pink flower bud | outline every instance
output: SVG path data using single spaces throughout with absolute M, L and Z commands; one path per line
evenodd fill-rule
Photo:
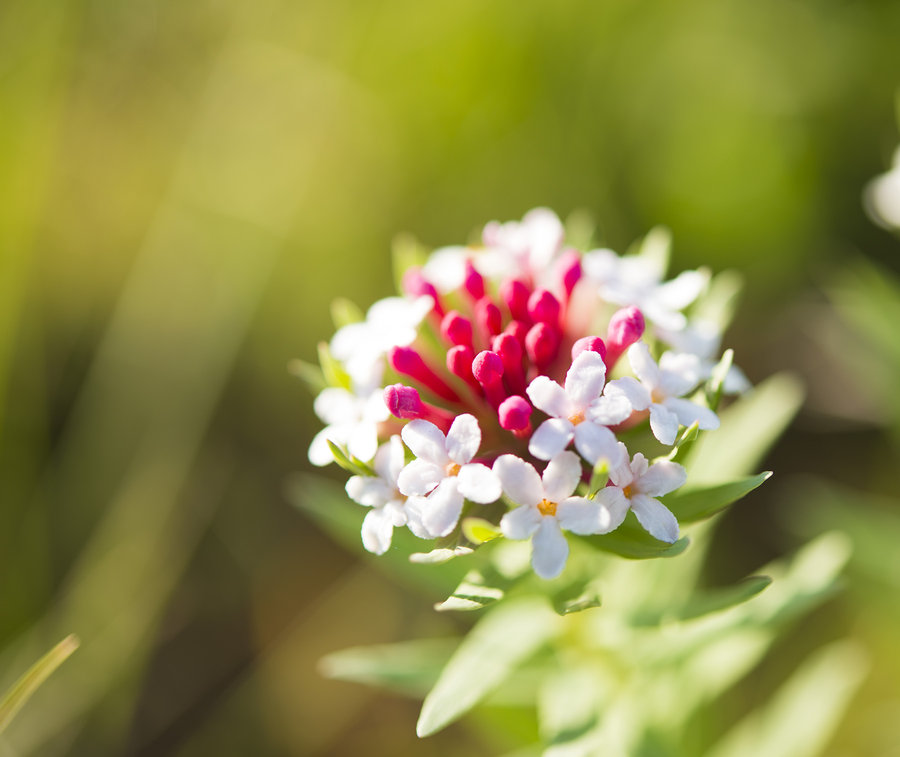
M 435 287 L 425 278 L 420 269 L 415 267 L 409 269 L 404 273 L 402 281 L 402 288 L 405 293 L 411 296 L 416 297 L 426 295 L 431 297 L 434 303 L 433 310 L 440 319 L 444 316 L 444 311 L 441 298 Z
M 530 289 L 523 282 L 513 279 L 503 281 L 498 292 L 501 299 L 506 305 L 513 319 L 524 321 L 528 320 L 528 300 L 530 293 Z
M 581 278 L 583 274 L 580 255 L 575 249 L 568 249 L 561 254 L 557 262 L 557 273 L 561 282 L 563 290 L 567 298 L 571 295 L 572 291 L 577 283 Z
M 505 381 L 510 390 L 516 393 L 525 393 L 525 377 L 522 362 L 524 352 L 521 342 L 510 333 L 504 332 L 494 338 L 492 342 L 492 351 L 499 355 L 503 363 Z
M 418 381 L 435 395 L 451 402 L 456 402 L 460 399 L 456 392 L 444 382 L 442 378 L 429 366 L 425 362 L 416 350 L 410 347 L 393 347 L 388 354 L 388 359 L 392 368 L 399 373 L 410 377 Z
M 531 328 L 526 336 L 525 345 L 528 356 L 539 370 L 544 369 L 551 364 L 557 355 L 561 340 L 561 335 L 559 331 L 546 323 L 537 323 Z
M 605 360 L 607 367 L 611 369 L 625 350 L 640 339 L 645 329 L 644 317 L 638 308 L 632 306 L 616 311 L 610 320 L 607 333 L 607 356 Z
M 545 323 L 555 328 L 559 326 L 560 308 L 560 303 L 548 290 L 538 289 L 533 292 L 528 301 L 528 313 L 531 319 L 535 323 Z
M 476 355 L 472 364 L 472 372 L 475 378 L 484 390 L 485 396 L 492 406 L 498 407 L 507 396 L 502 380 L 503 372 L 503 363 L 501 357 L 493 352 L 485 350 Z
M 464 287 L 473 300 L 478 300 L 484 297 L 485 291 L 484 279 L 480 273 L 475 268 L 471 261 L 467 260 L 465 264 L 465 272 Z
M 606 358 L 607 350 L 606 345 L 600 337 L 594 336 L 589 336 L 578 339 L 572 346 L 571 355 L 573 361 L 582 353 L 588 351 L 597 352 L 602 358 Z
M 472 336 L 473 334 L 471 321 L 463 316 L 456 310 L 447 313 L 442 320 L 441 325 L 441 334 L 446 341 L 453 345 L 472 345 Z
M 527 400 L 520 396 L 511 396 L 504 400 L 500 405 L 498 409 L 498 419 L 501 427 L 507 430 L 514 431 L 523 432 L 531 428 L 530 420 L 532 408 Z
M 479 331 L 485 342 L 488 342 L 492 336 L 499 334 L 502 328 L 502 315 L 499 307 L 495 304 L 487 297 L 483 297 L 476 302 L 475 307 L 475 320 Z
M 391 414 L 400 419 L 423 419 L 432 422 L 444 431 L 448 430 L 454 418 L 454 414 L 423 402 L 416 389 L 400 384 L 395 384 L 384 388 L 384 401 Z

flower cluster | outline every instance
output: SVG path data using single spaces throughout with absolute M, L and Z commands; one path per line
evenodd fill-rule
M 479 247 L 443 247 L 403 273 L 402 295 L 378 301 L 360 320 L 342 325 L 322 353 L 324 372 L 332 384 L 317 396 L 314 410 L 326 425 L 313 439 L 308 457 L 319 466 L 336 460 L 355 474 L 346 482 L 349 497 L 370 509 L 362 528 L 363 546 L 378 555 L 389 549 L 394 528 L 406 526 L 421 539 L 461 540 L 461 522 L 471 513 L 489 521 L 508 539 L 531 539 L 534 572 L 547 579 L 562 572 L 570 549 L 563 531 L 581 535 L 607 534 L 621 526 L 630 510 L 647 533 L 667 543 L 678 540 L 679 524 L 660 499 L 686 482 L 686 470 L 671 458 L 681 427 L 705 430 L 719 426 L 708 391 L 721 336 L 719 328 L 689 315 L 692 305 L 709 285 L 709 274 L 698 269 L 664 282 L 664 262 L 654 248 L 624 257 L 604 248 L 583 252 L 564 245 L 564 227 L 552 211 L 536 208 L 518 222 L 487 224 Z M 725 391 L 744 389 L 747 380 L 733 367 L 724 379 Z

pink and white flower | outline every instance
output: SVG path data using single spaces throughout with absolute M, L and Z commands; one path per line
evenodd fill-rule
M 642 453 L 636 453 L 629 466 L 610 471 L 610 485 L 598 492 L 595 499 L 606 506 L 610 514 L 613 529 L 621 525 L 629 509 L 633 511 L 642 527 L 655 538 L 673 544 L 679 537 L 679 527 L 675 516 L 656 498 L 672 492 L 684 484 L 687 477 L 685 469 L 679 464 L 665 460 L 650 465 Z
M 340 387 L 330 387 L 321 391 L 314 402 L 314 409 L 319 418 L 327 424 L 312 440 L 308 453 L 310 462 L 318 466 L 324 466 L 335 461 L 327 441 L 347 447 L 351 455 L 366 462 L 373 458 L 378 447 L 378 425 L 391 416 L 383 400 L 383 390 L 379 388 L 358 393 Z
M 570 551 L 563 530 L 582 535 L 604 533 L 614 528 L 612 515 L 604 502 L 573 495 L 582 475 L 582 467 L 576 454 L 565 450 L 552 458 L 541 477 L 534 466 L 511 454 L 501 455 L 495 462 L 493 468 L 502 483 L 503 490 L 509 498 L 520 506 L 506 513 L 500 521 L 501 531 L 507 538 L 521 540 L 532 538 L 532 565 L 537 575 L 546 579 L 554 578 L 562 572 Z
M 500 482 L 495 473 L 485 465 L 471 462 L 481 445 L 481 431 L 476 418 L 468 413 L 456 417 L 445 436 L 433 423 L 419 419 L 410 421 L 402 430 L 402 439 L 417 458 L 400 472 L 398 480 L 399 491 L 411 498 L 412 504 L 420 513 L 423 527 L 433 537 L 445 536 L 453 530 L 460 516 L 465 499 L 484 504 L 496 501 L 502 494 Z

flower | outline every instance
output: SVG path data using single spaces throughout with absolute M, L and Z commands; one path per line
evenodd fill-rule
M 574 439 L 576 447 L 586 459 L 608 456 L 616 446 L 616 436 L 606 427 L 622 422 L 632 414 L 632 404 L 624 393 L 606 397 L 601 396 L 605 381 L 606 368 L 602 356 L 596 352 L 586 351 L 576 357 L 566 375 L 564 388 L 547 376 L 538 376 L 528 386 L 527 393 L 534 406 L 551 416 L 536 429 L 529 443 L 529 452 L 539 459 L 549 460 L 568 446 Z
M 698 373 L 701 379 L 710 378 L 717 363 L 716 357 L 720 350 L 722 334 L 720 328 L 713 322 L 706 320 L 690 321 L 683 330 L 675 331 L 657 330 L 657 334 L 661 340 L 679 352 L 696 355 L 700 360 Z M 723 392 L 728 395 L 742 393 L 750 389 L 750 383 L 743 371 L 735 365 L 730 365 L 723 382 Z
M 574 452 L 564 451 L 552 457 L 541 477 L 532 465 L 513 455 L 502 455 L 494 463 L 493 470 L 498 475 L 507 496 L 520 506 L 506 513 L 500 521 L 501 532 L 508 538 L 520 540 L 532 538 L 532 565 L 537 575 L 546 579 L 554 578 L 562 572 L 569 554 L 569 546 L 562 532 L 563 529 L 579 534 L 605 533 L 612 528 L 612 516 L 605 503 L 573 495 L 582 475 L 582 466 Z
M 361 536 L 365 549 L 379 555 L 387 551 L 391 545 L 393 529 L 407 524 L 409 517 L 406 507 L 406 498 L 397 489 L 397 479 L 405 463 L 405 456 L 403 444 L 399 436 L 394 435 L 388 442 L 380 446 L 374 457 L 374 468 L 377 476 L 367 476 L 355 475 L 348 480 L 345 487 L 348 495 L 359 504 L 372 508 L 367 514 L 363 522 Z
M 464 413 L 454 420 L 446 436 L 431 422 L 419 419 L 410 421 L 402 430 L 402 439 L 417 457 L 400 472 L 397 485 L 402 493 L 415 499 L 413 505 L 419 510 L 424 529 L 434 537 L 445 536 L 453 530 L 460 516 L 465 498 L 483 504 L 495 501 L 501 496 L 501 484 L 495 473 L 485 465 L 471 462 L 481 443 L 481 431 L 475 417 Z
M 655 538 L 672 544 L 678 539 L 679 527 L 675 516 L 660 502 L 655 498 L 670 493 L 684 484 L 687 477 L 685 469 L 677 463 L 665 460 L 650 465 L 644 455 L 638 451 L 634 456 L 629 466 L 610 470 L 610 485 L 599 491 L 595 498 L 607 507 L 610 512 L 613 530 L 621 524 L 629 509 L 633 511 L 642 527 Z
M 383 392 L 380 388 L 368 391 L 362 390 L 353 391 L 337 387 L 325 388 L 315 399 L 314 409 L 319 418 L 327 424 L 312 440 L 308 453 L 310 462 L 320 467 L 333 462 L 333 456 L 327 441 L 346 446 L 351 455 L 363 461 L 368 461 L 373 458 L 378 447 L 378 424 L 386 420 L 390 415 L 383 399 Z
M 674 444 L 679 425 L 689 426 L 697 421 L 701 430 L 712 430 L 719 427 L 719 419 L 712 410 L 682 397 L 696 387 L 701 377 L 701 365 L 698 356 L 682 353 L 663 353 L 658 366 L 651 356 L 647 344 L 642 341 L 631 346 L 627 353 L 631 366 L 639 381 L 632 377 L 624 377 L 611 382 L 606 390 L 609 395 L 625 395 L 636 411 L 649 409 L 650 427 L 655 437 L 664 444 Z

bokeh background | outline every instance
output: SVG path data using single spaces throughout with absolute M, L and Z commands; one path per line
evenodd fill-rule
M 32 700 L 2 738 L 3 755 L 488 755 L 516 745 L 475 720 L 420 743 L 414 736 L 417 703 L 320 678 L 314 667 L 320 655 L 348 645 L 457 633 L 468 619 L 435 615 L 431 598 L 385 578 L 361 554 L 340 548 L 286 500 L 286 481 L 307 464 L 306 447 L 317 427 L 307 389 L 286 370 L 291 358 L 314 359 L 316 342 L 330 336 L 329 302 L 342 295 L 364 306 L 391 292 L 390 243 L 401 231 L 433 246 L 471 239 L 485 221 L 515 219 L 537 204 L 595 219 L 597 241 L 620 250 L 657 223 L 674 231 L 674 268 L 738 269 L 746 280 L 743 304 L 728 340 L 751 380 L 788 368 L 807 383 L 807 408 L 767 461 L 777 477 L 730 512 L 720 527 L 709 571 L 738 578 L 829 527 L 848 532 L 857 547 L 842 591 L 794 633 L 758 682 L 785 677 L 797 660 L 821 642 L 850 635 L 868 651 L 873 668 L 835 733 L 831 754 L 884 756 L 899 753 L 900 519 L 899 285 L 900 242 L 866 217 L 861 198 L 866 182 L 888 168 L 898 135 L 894 104 L 900 81 L 900 4 L 886 0 L 722 0 L 570 2 L 288 2 L 284 0 L 4 0 L 0 7 L 0 682 L 7 685 L 49 646 L 74 631 L 83 646 Z

